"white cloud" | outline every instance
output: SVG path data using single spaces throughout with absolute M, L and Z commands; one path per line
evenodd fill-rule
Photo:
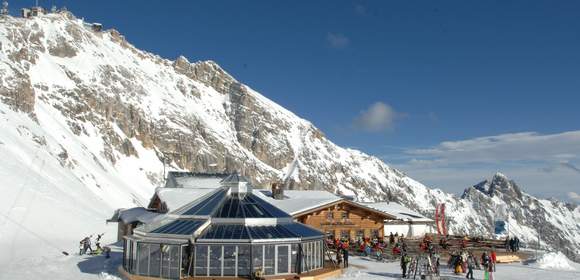
M 344 35 L 340 33 L 327 33 L 326 39 L 329 44 L 331 47 L 339 49 L 347 47 L 350 43 L 350 39 Z
M 568 196 L 572 201 L 580 203 L 580 194 L 579 194 L 575 192 L 568 192 Z
M 577 159 L 580 155 L 580 131 L 563 132 L 565 133 L 543 135 L 535 132 L 529 132 L 505 134 L 494 136 L 481 137 L 465 140 L 443 142 L 433 147 L 425 149 L 411 149 L 406 151 L 407 155 L 419 157 L 425 159 L 443 159 L 449 163 L 491 163 L 501 161 L 545 161 L 561 163 L 564 159 L 567 162 L 572 159 Z
M 367 109 L 363 111 L 355 118 L 354 123 L 355 128 L 370 132 L 378 132 L 383 131 L 387 129 L 392 128 L 394 122 L 400 114 L 395 111 L 391 106 L 382 102 L 376 102 Z
M 414 178 L 430 186 L 444 189 L 451 192 L 460 193 L 465 188 L 475 184 L 479 181 L 492 176 L 495 172 L 500 171 L 515 181 L 527 192 L 546 197 L 554 196 L 560 199 L 571 200 L 569 193 L 580 188 L 580 130 L 553 134 L 542 134 L 534 132 L 512 133 L 455 141 L 445 141 L 431 147 L 418 149 L 408 149 L 399 154 L 399 160 L 394 165 Z M 385 157 L 386 162 L 390 158 Z

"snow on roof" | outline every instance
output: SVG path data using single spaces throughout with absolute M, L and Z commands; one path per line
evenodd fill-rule
M 416 221 L 432 222 L 433 220 L 426 217 L 406 207 L 396 203 L 392 202 L 376 202 L 372 203 L 363 203 L 363 205 L 392 215 L 401 220 Z
M 217 187 L 201 188 L 169 188 L 161 187 L 156 189 L 156 194 L 161 201 L 165 203 L 168 210 L 170 212 L 182 207 L 191 202 L 205 195 L 214 190 Z
M 120 209 L 116 211 L 114 216 L 108 221 L 122 221 L 127 224 L 128 223 L 139 222 L 143 223 L 147 223 L 151 221 L 161 214 L 153 212 L 149 212 L 146 208 L 140 207 L 133 208 L 125 209 Z
M 326 191 L 302 190 L 284 190 L 284 199 L 280 200 L 273 199 L 270 190 L 260 189 L 255 189 L 253 193 L 257 195 L 261 198 L 274 205 L 280 209 L 292 215 L 299 213 L 341 200 L 342 198 Z
M 214 189 L 220 187 L 220 182 L 226 177 L 222 174 L 200 174 L 184 172 L 170 172 L 169 177 L 168 187 L 181 188 L 212 188 Z

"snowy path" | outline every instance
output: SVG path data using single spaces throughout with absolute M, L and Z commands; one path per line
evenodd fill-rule
M 576 280 L 580 279 L 580 265 L 576 265 L 576 271 L 567 271 L 542 269 L 531 265 L 525 265 L 518 263 L 513 264 L 497 264 L 497 272 L 493 274 L 495 280 L 527 279 L 531 280 L 540 279 L 555 279 Z M 346 273 L 340 277 L 331 280 L 351 279 L 372 280 L 401 279 L 401 270 L 398 262 L 384 263 L 380 263 L 370 259 L 361 257 L 351 257 L 350 262 L 350 266 Z M 460 275 L 456 275 L 442 265 L 441 279 L 465 279 L 465 274 Z M 475 279 L 483 279 L 483 272 L 475 269 L 474 274 Z
M 33 256 L 19 259 L 11 263 L 0 266 L 0 280 L 26 280 L 39 279 L 42 275 L 45 279 L 66 280 L 120 280 L 121 278 L 117 277 L 117 269 L 122 261 L 122 247 L 108 245 L 112 248 L 111 258 L 107 259 L 102 255 L 98 256 L 91 256 L 87 255 L 79 256 L 77 252 L 67 256 L 56 254 L 52 256 Z

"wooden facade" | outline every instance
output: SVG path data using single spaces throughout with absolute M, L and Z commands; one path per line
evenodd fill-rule
M 336 202 L 295 214 L 294 217 L 297 221 L 318 229 L 335 238 L 345 238 L 349 240 L 357 240 L 363 238 L 382 238 L 384 235 L 384 220 L 396 219 L 395 217 L 388 214 L 359 204 L 348 200 L 341 200 Z

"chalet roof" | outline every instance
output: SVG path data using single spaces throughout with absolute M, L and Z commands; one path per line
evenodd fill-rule
M 196 198 L 201 197 L 215 190 L 217 188 L 170 188 L 160 187 L 156 189 L 155 194 L 166 206 L 169 211 L 173 211 L 184 206 L 189 203 Z
M 140 207 L 134 207 L 136 208 L 124 209 L 119 209 L 114 213 L 113 217 L 107 220 L 111 222 L 116 222 L 121 221 L 126 224 L 135 222 L 148 223 L 152 221 L 157 217 L 161 215 L 161 214 L 154 212 L 149 212 L 146 208 Z
M 392 215 L 396 217 L 397 219 L 407 221 L 433 222 L 433 220 L 426 217 L 404 206 L 397 203 L 391 202 L 375 202 L 373 203 L 363 203 L 367 206 Z
M 170 171 L 168 175 L 167 181 L 165 187 L 170 188 L 205 188 L 203 189 L 212 188 L 217 188 L 221 186 L 220 182 L 229 175 L 225 174 L 219 173 L 202 173 L 184 172 Z
M 268 190 L 254 190 L 255 194 L 293 216 L 300 213 L 306 212 L 313 209 L 342 200 L 342 198 L 327 191 L 299 190 L 284 190 L 284 199 L 278 200 L 272 198 L 272 193 Z

